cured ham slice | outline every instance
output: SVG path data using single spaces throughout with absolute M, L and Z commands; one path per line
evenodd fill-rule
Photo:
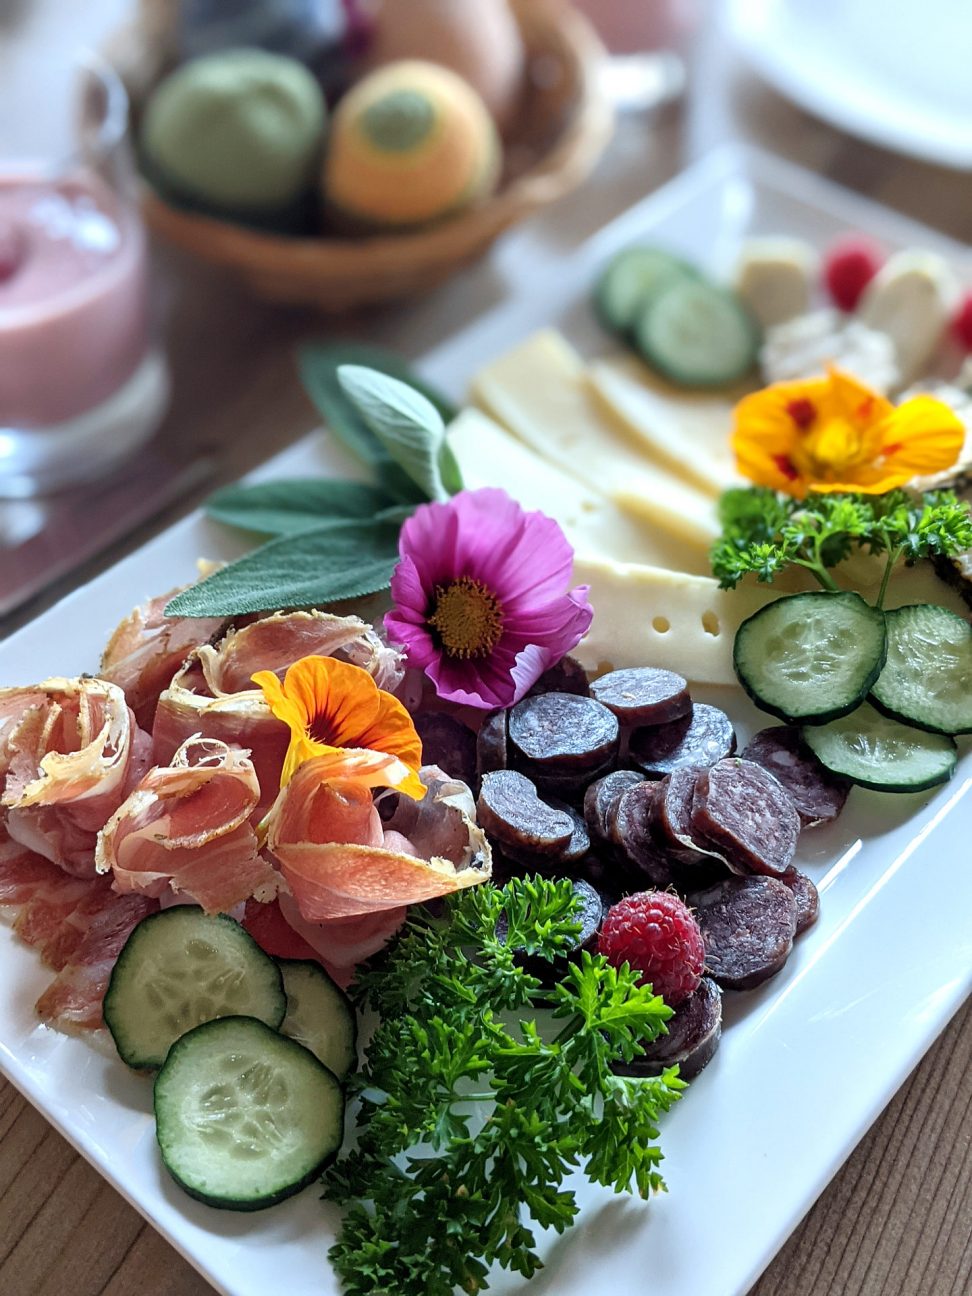
M 452 842 L 452 854 L 421 857 L 405 849 L 399 829 L 393 829 L 392 850 L 383 837 L 379 845 L 371 832 L 358 842 L 349 837 L 345 807 L 338 805 L 337 797 L 351 802 L 353 786 L 384 787 L 395 782 L 392 759 L 379 753 L 347 750 L 314 758 L 304 763 L 280 794 L 268 818 L 268 848 L 278 863 L 305 922 L 316 923 L 384 912 L 443 895 L 488 879 L 491 872 L 491 853 L 484 834 L 474 822 L 453 783 L 445 794 L 440 787 L 424 799 L 430 803 L 425 815 L 450 821 L 457 815 L 464 832 Z M 441 783 L 440 771 L 425 767 L 422 781 Z M 338 822 L 330 816 L 340 810 Z
M 254 767 L 246 753 L 213 739 L 194 737 L 179 747 L 168 766 L 153 768 L 110 819 L 97 839 L 97 872 L 112 872 L 114 889 L 122 894 L 136 892 L 159 898 L 168 888 L 195 901 L 207 912 L 224 912 L 252 896 L 268 900 L 276 893 L 278 877 L 270 863 L 260 855 L 256 833 L 249 822 L 261 795 Z
M 270 670 L 282 677 L 289 667 L 305 656 L 337 656 L 369 671 L 381 688 L 392 690 L 402 679 L 401 654 L 384 643 L 371 627 L 357 617 L 341 617 L 316 611 L 272 614 L 227 635 L 217 647 L 206 645 L 197 648 L 160 697 L 153 728 L 155 763 L 168 764 L 177 748 L 195 733 L 249 749 L 262 792 L 258 810 L 260 815 L 271 805 L 277 793 L 290 738 L 288 727 L 273 716 L 260 690 L 252 686 L 252 675 L 259 670 Z
M 9 839 L 0 844 L 0 906 L 17 911 L 13 926 L 19 937 L 36 948 L 45 963 L 60 973 L 38 1001 L 37 1011 L 46 1022 L 59 1027 L 96 1028 L 102 1025 L 101 1004 L 114 962 L 133 926 L 159 905 L 147 896 L 120 897 L 111 890 L 109 878 L 79 879 Z
M 174 618 L 165 616 L 164 608 L 180 589 L 174 589 L 137 608 L 115 629 L 102 656 L 99 676 L 121 687 L 140 727 L 151 729 L 159 697 L 192 650 L 217 637 L 227 624 L 225 618 Z
M 0 801 L 10 837 L 78 876 L 93 876 L 96 833 L 148 767 L 150 737 L 138 729 L 121 688 L 103 680 L 54 678 L 32 687 L 0 690 Z
M 351 983 L 356 965 L 384 946 L 404 920 L 404 909 L 330 923 L 308 924 L 301 918 L 293 899 L 284 895 L 268 904 L 248 900 L 242 924 L 266 953 L 278 958 L 311 960 L 320 963 L 336 983 L 345 989 Z

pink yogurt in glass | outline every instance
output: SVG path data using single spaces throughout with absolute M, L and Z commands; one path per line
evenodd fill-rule
M 96 407 L 117 391 L 139 366 L 149 347 L 147 262 L 144 233 L 138 221 L 95 174 L 82 170 L 54 180 L 24 171 L 0 173 L 0 427 L 47 429 Z

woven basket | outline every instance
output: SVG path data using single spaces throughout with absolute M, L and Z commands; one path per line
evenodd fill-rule
M 505 175 L 497 193 L 478 207 L 420 231 L 367 237 L 286 237 L 265 233 L 174 206 L 145 184 L 142 203 L 147 224 L 162 238 L 201 259 L 233 271 L 261 298 L 333 312 L 423 294 L 484 253 L 501 232 L 570 192 L 587 177 L 610 137 L 613 114 L 598 84 L 597 69 L 604 50 L 585 19 L 559 0 L 510 0 L 527 48 L 529 73 L 517 130 L 505 143 Z M 136 111 L 155 82 L 172 63 L 172 3 L 144 0 L 134 24 L 116 35 L 109 53 L 126 80 Z

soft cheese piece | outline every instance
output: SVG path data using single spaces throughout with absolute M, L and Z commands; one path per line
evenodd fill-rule
M 667 533 L 621 511 L 613 502 L 589 489 L 553 463 L 548 462 L 478 409 L 467 408 L 450 424 L 446 435 L 469 490 L 487 486 L 502 486 L 527 509 L 541 511 L 558 520 L 574 550 L 592 558 L 612 558 L 620 561 L 645 563 L 677 570 L 708 572 L 707 558 L 695 549 L 687 549 Z
M 811 245 L 800 239 L 781 237 L 762 237 L 744 240 L 737 262 L 734 285 L 735 290 L 754 316 L 764 328 L 784 322 L 807 311 L 810 305 L 811 289 L 819 273 L 819 258 Z
M 821 376 L 832 363 L 882 394 L 886 394 L 900 385 L 901 380 L 894 341 L 885 334 L 867 326 L 857 319 L 848 319 L 835 310 L 822 309 L 795 318 L 767 330 L 760 353 L 760 362 L 765 382 L 772 383 Z
M 673 390 L 652 375 L 636 357 L 618 356 L 592 362 L 589 371 L 591 388 L 600 402 L 629 429 L 647 455 L 688 483 L 715 497 L 739 482 L 730 445 L 734 400 L 723 395 L 696 394 Z
M 589 385 L 584 362 L 555 330 L 543 330 L 485 367 L 472 381 L 472 396 L 477 403 L 533 449 L 590 487 L 614 500 L 620 507 L 662 528 L 682 542 L 701 551 L 707 550 L 718 532 L 714 503 L 708 495 L 680 481 L 651 461 L 634 446 L 629 431 L 598 404 Z
M 923 371 L 939 344 L 959 295 L 958 281 L 950 265 L 938 254 L 919 250 L 903 250 L 892 255 L 864 291 L 857 312 L 857 318 L 868 327 L 888 335 L 894 343 L 902 383 L 911 383 Z

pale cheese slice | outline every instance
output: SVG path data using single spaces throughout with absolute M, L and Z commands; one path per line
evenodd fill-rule
M 547 461 L 478 409 L 467 408 L 447 427 L 447 438 L 468 489 L 490 486 L 505 488 L 527 510 L 540 510 L 558 521 L 575 551 L 591 558 L 614 559 L 706 573 L 709 567 L 704 556 L 678 543 L 670 535 L 621 511 L 613 502 L 589 489 L 551 462 Z
M 683 543 L 705 553 L 719 532 L 713 499 L 705 493 L 681 481 L 642 454 L 632 443 L 630 431 L 597 401 L 588 382 L 586 366 L 564 338 L 553 330 L 543 330 L 486 366 L 474 377 L 471 390 L 474 401 L 538 453 L 585 485 L 615 501 L 624 510 L 649 521 Z
M 675 391 L 654 378 L 636 357 L 620 356 L 592 362 L 589 371 L 590 383 L 596 398 L 627 427 L 648 456 L 686 482 L 715 497 L 731 486 L 740 484 L 730 444 L 734 401 L 723 396 L 701 395 Z

